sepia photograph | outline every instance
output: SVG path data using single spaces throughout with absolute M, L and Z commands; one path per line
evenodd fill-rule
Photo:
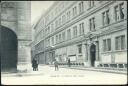
M 37 1 L 39 0 L 31 1 L 15 1 L 4 1 L 4 0 L 0 2 L 0 47 L 1 69 L 1 85 L 128 85 L 127 76 L 127 15 L 127 1 L 123 0 L 120 1 L 116 0 L 91 0 L 65 1 L 61 0 L 53 1 Z

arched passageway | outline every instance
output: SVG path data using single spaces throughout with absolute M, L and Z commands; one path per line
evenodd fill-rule
M 17 37 L 15 33 L 16 32 L 14 32 L 10 29 L 3 26 L 0 26 L 0 50 L 1 64 L 1 71 L 13 71 L 17 70 Z

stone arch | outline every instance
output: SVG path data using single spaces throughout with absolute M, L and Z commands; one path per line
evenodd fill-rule
M 4 26 L 0 26 L 0 50 L 1 64 L 1 71 L 13 71 L 17 70 L 17 64 L 18 54 L 17 56 L 18 52 L 18 48 L 17 45 L 18 47 L 18 42 L 16 33 L 10 29 Z

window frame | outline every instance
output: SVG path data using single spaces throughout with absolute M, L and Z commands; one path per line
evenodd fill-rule
M 115 38 L 115 49 L 116 51 L 121 50 L 125 50 L 126 43 L 125 42 L 125 35 L 121 35 L 116 37 Z M 122 41 L 122 39 L 123 39 L 123 40 Z
M 111 38 L 105 38 L 107 39 L 103 39 L 103 52 L 110 52 L 112 49 L 111 44 L 112 46 L 111 42 Z

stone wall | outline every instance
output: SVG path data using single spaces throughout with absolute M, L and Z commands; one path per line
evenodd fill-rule
M 19 2 L 15 1 L 7 1 L 9 2 L 3 1 L 1 4 L 1 25 L 2 25 L 9 28 L 14 31 L 17 35 L 18 39 L 18 64 L 17 66 L 18 70 L 28 70 L 26 69 L 30 68 L 31 60 L 30 48 L 29 43 L 30 43 L 32 39 L 31 32 L 32 32 L 31 29 L 31 2 L 29 1 L 21 1 L 23 2 L 17 1 Z M 29 68 L 28 66 L 29 64 Z

